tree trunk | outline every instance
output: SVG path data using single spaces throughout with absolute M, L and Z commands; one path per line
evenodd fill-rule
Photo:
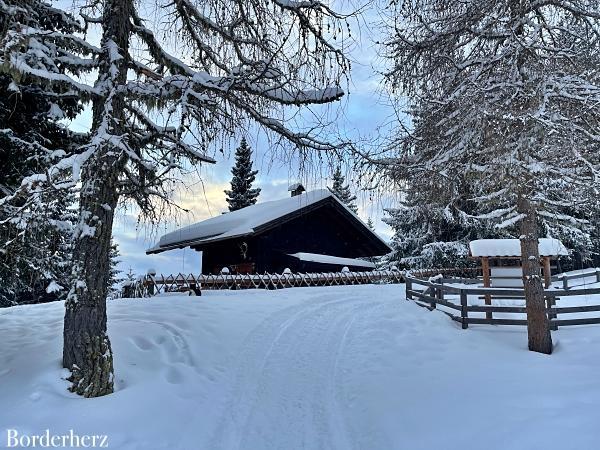
M 519 197 L 518 211 L 525 216 L 521 222 L 521 234 L 520 238 L 523 279 L 526 305 L 529 350 L 547 354 L 552 354 L 552 341 L 544 297 L 544 291 L 542 280 L 539 250 L 538 233 L 535 207 L 524 197 Z
M 70 380 L 73 384 L 71 390 L 86 397 L 95 397 L 113 393 L 113 360 L 111 347 L 107 332 L 106 297 L 110 275 L 109 257 L 114 211 L 117 204 L 117 195 L 111 183 L 94 176 L 94 173 L 103 173 L 89 169 L 83 181 L 84 187 L 103 182 L 102 186 L 82 194 L 80 202 L 80 217 L 82 228 L 74 246 L 74 284 L 67 299 L 64 326 L 63 366 L 73 371 Z
M 127 158 L 119 149 L 112 147 L 111 142 L 117 139 L 124 140 L 124 100 L 118 89 L 127 82 L 128 51 L 133 7 L 132 0 L 106 0 L 104 4 L 102 48 L 98 79 L 96 86 L 101 94 L 94 97 L 92 132 L 94 153 L 83 168 L 78 227 L 73 252 L 73 284 L 67 298 L 64 326 L 63 366 L 73 372 L 69 380 L 73 383 L 71 390 L 86 397 L 95 397 L 113 393 L 113 355 L 107 332 L 106 299 L 110 277 L 110 255 L 113 219 L 118 202 L 118 180 Z M 119 56 L 114 55 L 116 46 Z

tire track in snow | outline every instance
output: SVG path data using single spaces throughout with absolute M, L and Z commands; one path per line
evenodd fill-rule
M 281 310 L 265 319 L 250 335 L 237 360 L 238 368 L 231 397 L 222 415 L 220 423 L 208 447 L 222 449 L 246 449 L 250 448 L 273 449 L 307 448 L 330 449 L 351 448 L 343 408 L 339 408 L 343 397 L 340 391 L 339 361 L 343 353 L 348 335 L 357 317 L 366 313 L 379 305 L 363 298 L 331 301 L 324 301 L 322 296 L 305 303 Z

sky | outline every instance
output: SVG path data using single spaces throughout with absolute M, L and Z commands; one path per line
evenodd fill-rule
M 186 179 L 187 188 L 182 187 L 176 195 L 179 204 L 191 212 L 175 218 L 165 218 L 161 224 L 152 228 L 137 223 L 135 211 L 122 208 L 118 212 L 113 231 L 114 239 L 119 246 L 121 257 L 119 266 L 122 271 L 141 275 L 152 269 L 164 274 L 198 273 L 200 269 L 200 254 L 190 249 L 176 250 L 155 255 L 146 255 L 145 250 L 154 244 L 162 234 L 220 214 L 227 209 L 224 190 L 229 188 L 235 148 L 242 136 L 241 132 L 225 149 L 212 155 L 217 160 L 215 165 L 205 165 L 200 169 L 201 179 Z M 389 126 L 393 111 L 382 92 L 381 78 L 378 72 L 382 69 L 375 42 L 380 36 L 377 12 L 371 7 L 365 10 L 360 18 L 350 22 L 353 38 L 348 55 L 352 63 L 351 79 L 343 99 L 327 109 L 334 128 L 343 136 L 357 142 L 372 144 L 379 141 L 381 127 Z M 332 185 L 331 176 L 335 163 L 318 162 L 302 169 L 296 156 L 273 151 L 266 136 L 258 129 L 251 128 L 244 133 L 254 152 L 254 168 L 259 172 L 254 186 L 261 188 L 260 202 L 280 199 L 289 195 L 287 189 L 290 184 L 301 181 L 308 190 L 324 188 Z M 373 220 L 378 234 L 388 241 L 391 236 L 391 229 L 380 220 L 385 216 L 384 208 L 394 206 L 394 195 L 371 194 L 359 190 L 355 173 L 351 169 L 351 161 L 346 160 L 342 165 L 342 171 L 358 199 L 359 216 L 366 222 L 369 217 Z M 91 115 L 88 109 L 68 125 L 73 129 L 79 131 L 89 130 Z

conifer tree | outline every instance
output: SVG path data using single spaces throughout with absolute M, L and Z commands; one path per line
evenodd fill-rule
M 231 189 L 224 192 L 227 196 L 226 200 L 229 205 L 229 211 L 233 211 L 241 209 L 251 205 L 255 204 L 260 193 L 261 188 L 252 188 L 252 184 L 255 180 L 258 171 L 252 169 L 252 150 L 248 145 L 246 139 L 242 138 L 240 145 L 237 149 L 235 155 L 235 164 L 231 171 L 233 176 L 231 182 Z
M 6 37 L 0 44 L 0 69 L 14 77 L 27 78 L 45 86 L 52 86 L 92 104 L 92 125 L 87 141 L 70 154 L 60 154 L 48 170 L 26 177 L 11 200 L 21 195 L 75 188 L 79 190 L 79 209 L 74 234 L 72 282 L 67 296 L 63 336 L 63 366 L 71 371 L 72 391 L 89 398 L 113 393 L 113 355 L 107 331 L 106 301 L 110 276 L 109 258 L 113 220 L 119 203 L 134 202 L 139 208 L 141 218 L 156 224 L 173 204 L 174 185 L 191 166 L 215 161 L 206 154 L 212 145 L 253 122 L 295 148 L 306 150 L 339 150 L 344 144 L 321 139 L 316 131 L 295 130 L 283 121 L 286 109 L 338 101 L 344 94 L 341 86 L 350 65 L 338 45 L 346 18 L 321 2 L 301 2 L 282 0 L 254 0 L 228 3 L 226 8 L 220 0 L 156 0 L 157 9 L 163 17 L 146 20 L 145 9 L 132 0 L 89 0 L 81 12 L 87 26 L 101 32 L 99 47 L 69 32 L 48 32 L 11 4 L 16 1 L 33 9 L 44 8 L 42 1 L 1 0 L 0 5 L 8 16 Z M 174 55 L 169 49 L 185 47 L 186 55 Z M 146 27 L 167 22 L 169 31 Z
M 573 206 L 582 205 L 597 197 L 598 186 L 600 119 L 596 105 L 600 104 L 600 3 L 591 0 L 539 1 L 522 0 L 443 2 L 436 0 L 410 0 L 392 3 L 394 22 L 385 46 L 391 65 L 386 77 L 390 88 L 408 99 L 412 124 L 403 128 L 389 149 L 395 153 L 379 161 L 388 176 L 401 185 L 407 180 L 428 180 L 431 196 L 446 192 L 461 192 L 456 187 L 465 178 L 474 189 L 469 200 L 477 204 L 478 218 L 494 221 L 498 229 L 519 226 L 530 350 L 551 354 L 552 343 L 546 311 L 538 250 L 539 219 L 543 218 L 555 226 L 578 233 L 586 222 L 568 212 Z
M 353 195 L 348 184 L 345 184 L 345 178 L 341 171 L 341 167 L 338 165 L 333 175 L 333 184 L 331 188 L 329 188 L 332 193 L 343 203 L 352 211 L 356 214 L 358 213 L 358 209 L 356 203 L 357 197 Z
M 56 190 L 52 192 L 34 192 L 31 198 L 16 194 L 24 177 L 46 171 L 61 157 L 70 153 L 81 137 L 62 126 L 58 121 L 64 118 L 73 118 L 81 108 L 81 102 L 72 93 L 60 86 L 45 87 L 31 80 L 22 79 L 13 73 L 9 75 L 0 73 L 0 305 L 49 301 L 64 298 L 70 285 L 71 233 L 75 216 L 73 206 L 75 199 L 71 190 Z M 48 35 L 76 32 L 81 28 L 71 17 L 45 3 L 8 0 L 0 3 L 0 42 L 5 42 L 14 21 L 20 21 L 24 26 L 37 27 Z M 51 69 L 56 76 L 61 71 L 56 65 Z M 6 200 L 16 195 L 11 203 Z
M 110 260 L 110 277 L 109 282 L 110 296 L 114 298 L 118 292 L 122 289 L 120 285 L 125 279 L 123 276 L 123 271 L 118 268 L 118 266 L 121 261 L 121 256 L 119 250 L 118 244 L 113 240 L 111 245 L 111 249 L 109 254 Z

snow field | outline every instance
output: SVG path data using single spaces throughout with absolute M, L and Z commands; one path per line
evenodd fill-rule
M 115 355 L 116 391 L 112 396 L 85 400 L 69 393 L 60 364 L 63 308 L 61 303 L 0 309 L 0 446 L 6 446 L 6 429 L 16 428 L 21 434 L 39 434 L 48 428 L 56 434 L 74 430 L 79 434 L 108 434 L 110 448 L 131 449 L 457 449 L 485 447 L 489 449 L 573 449 L 594 448 L 600 436 L 598 421 L 600 350 L 600 327 L 591 326 L 564 328 L 552 334 L 558 347 L 552 357 L 528 352 L 525 328 L 473 326 L 463 331 L 440 311 L 432 312 L 404 300 L 404 285 L 366 285 L 260 291 L 207 291 L 200 297 L 171 297 L 121 300 L 109 302 L 109 330 Z

